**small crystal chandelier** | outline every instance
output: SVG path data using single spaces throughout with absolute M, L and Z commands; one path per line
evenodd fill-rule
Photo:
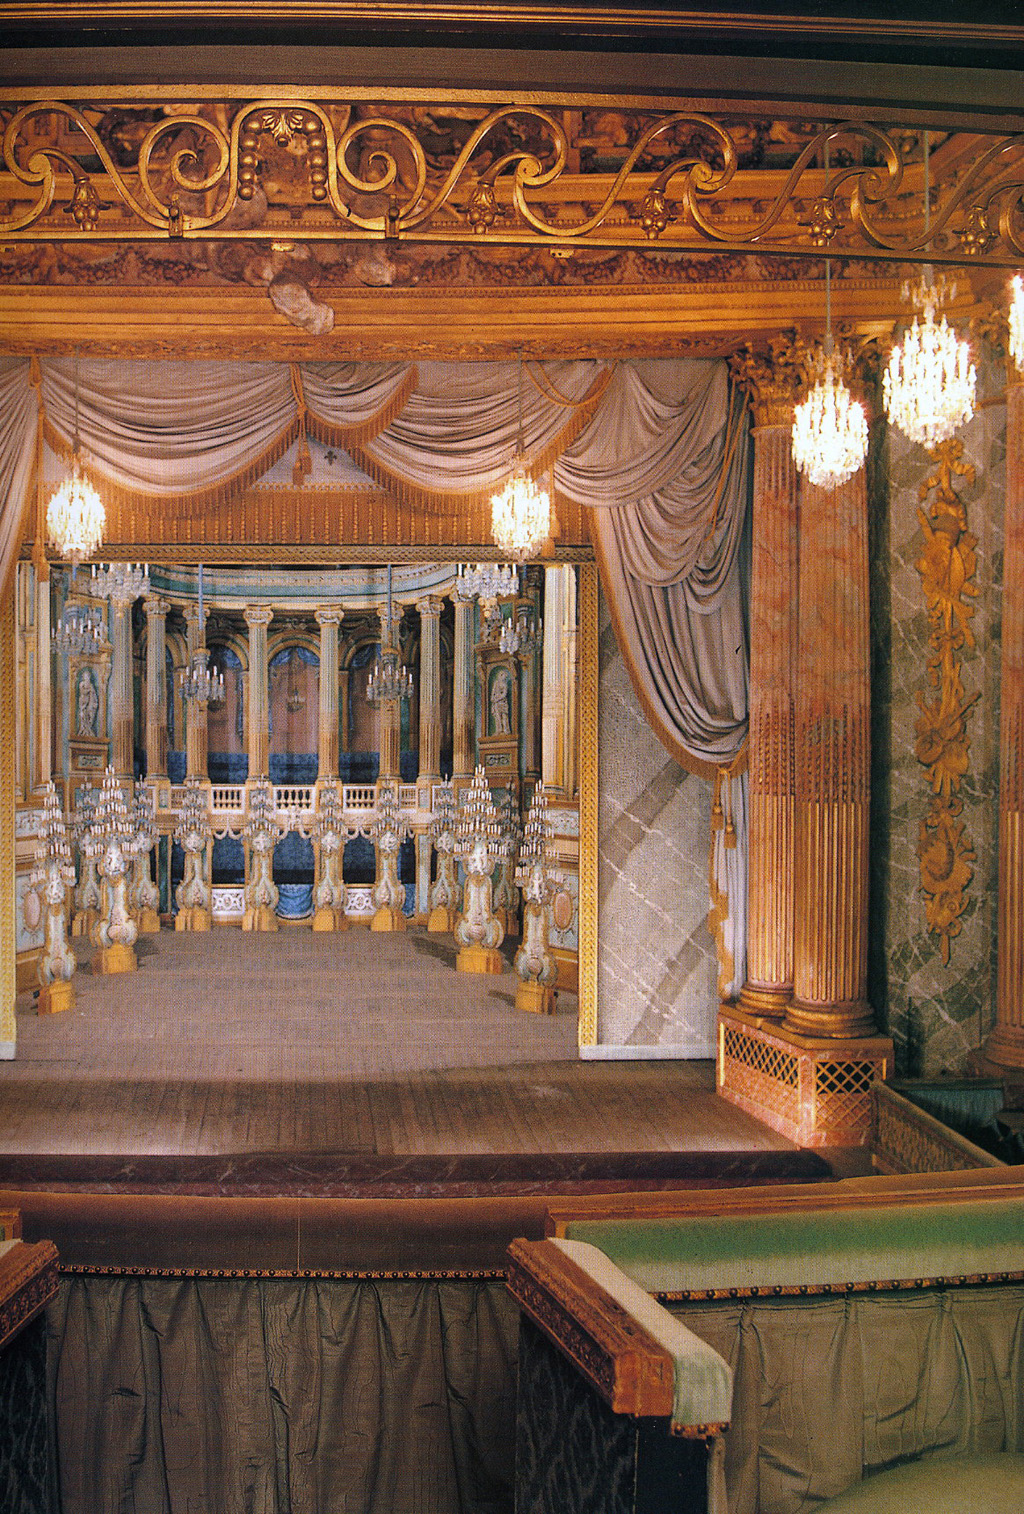
M 52 497 L 47 508 L 46 522 L 48 538 L 55 551 L 75 566 L 98 550 L 102 542 L 106 521 L 105 509 L 94 487 L 83 474 L 80 455 L 79 418 L 79 355 L 76 347 L 74 377 L 74 423 L 71 470 Z
M 392 581 L 392 565 L 387 566 L 387 615 L 380 653 L 367 681 L 366 698 L 374 704 L 395 702 L 412 697 L 414 690 L 412 675 L 401 663 L 400 652 L 395 643 L 393 620 Z
M 502 490 L 491 498 L 491 526 L 493 539 L 502 552 L 516 562 L 522 562 L 537 555 L 550 534 L 551 522 L 550 498 L 546 491 L 539 489 L 527 470 L 524 448 L 522 412 L 522 354 L 520 350 L 518 366 L 516 455 L 511 473 Z
M 52 639 L 53 648 L 62 655 L 75 656 L 90 656 L 98 652 L 103 643 L 103 626 L 102 615 L 98 607 L 79 604 L 66 604 Z
M 535 651 L 542 642 L 543 632 L 542 623 L 524 608 L 520 607 L 514 618 L 503 619 L 498 639 L 499 648 L 505 655 L 528 657 Z
M 179 672 L 179 684 L 182 698 L 200 705 L 220 703 L 224 698 L 224 672 L 214 668 L 209 664 L 207 647 L 200 645 L 192 654 L 189 665 Z M 203 564 L 198 565 L 198 615 L 199 635 L 203 637 L 205 623 L 203 615 Z
M 1018 273 L 1011 282 L 1012 298 L 1008 315 L 1010 356 L 1018 369 L 1024 373 L 1024 281 Z
M 792 454 L 796 467 L 815 487 L 835 489 L 855 474 L 863 465 L 868 445 L 868 425 L 863 405 L 853 397 L 843 377 L 841 360 L 836 353 L 832 333 L 830 275 L 830 259 L 825 259 L 826 302 L 826 336 L 816 380 L 805 399 L 795 408 L 792 431 Z
M 91 594 L 97 597 L 131 601 L 149 593 L 150 586 L 148 564 L 132 563 L 116 561 L 105 564 L 93 564 L 87 586 Z
M 478 563 L 471 567 L 467 564 L 458 564 L 455 592 L 456 597 L 464 601 L 476 599 L 487 602 L 516 595 L 519 589 L 519 577 L 517 569 L 508 564 Z
M 883 379 L 883 400 L 888 418 L 914 443 L 931 448 L 949 439 L 975 412 L 976 373 L 967 343 L 958 339 L 943 314 L 938 322 L 935 317 L 944 301 L 955 293 L 955 286 L 934 279 L 932 267 L 925 264 L 919 283 L 902 291 L 919 312 L 899 343 L 893 349 Z M 925 246 L 928 241 L 930 206 L 928 163 L 928 132 L 924 134 Z

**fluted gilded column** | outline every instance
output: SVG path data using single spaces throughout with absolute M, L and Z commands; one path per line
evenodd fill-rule
M 401 700 L 383 700 L 379 706 L 379 780 L 388 780 L 397 783 L 400 777 L 401 721 Z M 388 650 L 397 650 L 401 644 L 398 621 L 388 622 L 388 608 L 382 605 L 378 610 L 381 629 L 381 654 Z
M 796 771 L 794 993 L 783 1024 L 804 1036 L 857 1038 L 873 1032 L 872 1012 L 866 1001 L 870 736 L 867 513 L 864 469 L 832 492 L 803 483 L 800 500 L 799 623 L 795 719 L 795 767 Z
M 247 607 L 244 616 L 249 634 L 248 727 L 248 779 L 269 776 L 269 690 L 268 679 L 267 630 L 273 616 L 273 609 L 266 607 Z
M 342 618 L 342 611 L 336 607 L 317 610 L 315 617 L 320 628 L 319 713 L 319 738 L 318 779 L 336 778 L 338 774 L 339 722 L 338 692 L 339 688 L 339 628 Z
M 1024 1069 L 1024 377 L 1012 364 L 1008 373 L 1006 435 L 1005 538 L 1003 574 L 1000 699 L 1001 705 L 999 816 L 997 988 L 995 1025 L 985 1044 L 985 1057 L 999 1066 L 1016 1070 Z
M 440 665 L 440 617 L 443 606 L 442 598 L 428 596 L 416 603 L 421 619 L 419 704 L 419 778 L 429 785 L 440 781 L 441 704 Z
M 35 730 L 33 787 L 37 792 L 44 790 L 52 775 L 52 712 L 53 706 L 51 668 L 51 635 L 50 570 L 44 552 L 33 550 L 36 595 L 35 618 L 36 641 L 35 676 L 35 708 L 33 714 Z
M 112 674 L 111 679 L 112 760 L 115 773 L 120 779 L 131 782 L 133 775 L 133 711 L 131 617 L 132 599 L 119 597 L 111 597 Z
M 538 655 L 536 648 L 522 660 L 522 676 L 523 719 L 521 725 L 522 756 L 524 781 L 532 786 L 541 778 L 538 751 Z M 521 570 L 524 583 L 524 604 L 531 606 L 534 624 L 542 624 L 539 592 L 542 569 L 532 565 Z
M 542 666 L 541 766 L 542 780 L 548 794 L 572 797 L 574 769 L 572 747 L 575 691 L 574 665 L 575 649 L 575 579 L 571 565 L 545 565 L 545 581 Z
M 148 596 L 144 602 L 147 619 L 146 696 L 146 721 L 145 730 L 147 779 L 167 776 L 166 638 L 166 617 L 170 609 L 170 602 L 157 596 Z
M 188 699 L 184 701 L 186 720 L 186 776 L 207 779 L 208 727 L 208 706 L 203 700 Z M 204 606 L 201 622 L 197 604 L 188 604 L 185 610 L 187 633 L 188 662 L 191 667 L 194 655 L 205 647 L 205 625 L 209 612 Z
M 475 717 L 473 643 L 473 601 L 463 601 L 457 595 L 454 602 L 455 618 L 453 679 L 453 781 L 472 782 L 475 767 Z
M 799 396 L 802 372 L 798 351 L 788 343 L 779 343 L 768 356 L 744 352 L 733 361 L 734 373 L 749 395 L 753 417 L 753 479 L 750 605 L 748 885 L 747 978 L 740 995 L 740 1007 L 756 1015 L 782 1017 L 793 991 L 795 769 L 794 764 L 794 693 L 797 644 L 797 472 L 792 457 L 793 404 Z

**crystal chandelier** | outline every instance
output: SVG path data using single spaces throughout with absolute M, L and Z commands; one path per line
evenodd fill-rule
M 853 397 L 843 377 L 841 361 L 835 351 L 832 333 L 830 259 L 825 259 L 826 309 L 826 334 L 823 354 L 815 382 L 804 400 L 795 408 L 792 431 L 792 454 L 796 467 L 811 483 L 820 488 L 835 489 L 855 474 L 863 464 L 868 447 L 868 425 L 863 405 Z
M 522 562 L 537 555 L 550 534 L 551 522 L 550 499 L 546 491 L 539 489 L 527 470 L 524 452 L 522 413 L 522 355 L 520 351 L 518 367 L 516 454 L 511 474 L 500 492 L 491 498 L 491 526 L 493 539 L 502 552 L 516 562 Z
M 383 634 L 380 653 L 367 681 L 366 698 L 375 704 L 398 701 L 411 698 L 415 689 L 411 673 L 401 664 L 400 651 L 395 644 L 392 595 L 392 567 L 390 563 L 387 568 L 387 608 L 385 629 Z
M 1024 282 L 1018 273 L 1011 282 L 1012 298 L 1008 315 L 1010 356 L 1018 369 L 1024 373 Z
M 105 564 L 93 564 L 87 586 L 90 593 L 97 597 L 131 601 L 148 593 L 150 588 L 148 564 L 121 562 L 112 562 Z
M 519 577 L 517 569 L 508 564 L 478 563 L 471 567 L 467 564 L 459 564 L 455 587 L 456 598 L 465 601 L 477 598 L 485 602 L 512 597 L 518 593 Z
M 883 398 L 888 419 L 904 433 L 911 442 L 931 448 L 949 439 L 973 415 L 975 406 L 976 374 L 967 343 L 959 340 L 943 314 L 938 322 L 935 318 L 944 300 L 955 294 L 955 286 L 934 280 L 931 265 L 925 265 L 918 286 L 904 288 L 904 295 L 919 311 L 900 343 L 893 348 L 883 379 Z M 928 133 L 924 134 L 925 246 L 928 242 L 930 203 L 928 167 Z
M 210 666 L 206 645 L 200 645 L 193 652 L 188 666 L 180 671 L 179 684 L 182 698 L 200 705 L 220 703 L 224 697 L 224 673 Z M 204 636 L 203 595 L 203 566 L 201 562 L 198 566 L 198 615 L 199 637 Z
M 53 646 L 58 653 L 71 656 L 88 656 L 98 652 L 103 643 L 103 627 L 101 613 L 98 608 L 75 604 L 67 604 L 64 609 L 53 637 Z
M 543 626 L 524 607 L 520 607 L 514 619 L 503 619 L 498 639 L 500 650 L 507 655 L 529 657 L 541 643 L 543 634 Z
M 79 420 L 79 361 L 76 347 L 74 379 L 74 423 L 71 470 L 52 497 L 47 508 L 46 521 L 48 538 L 55 551 L 75 566 L 98 550 L 102 542 L 106 522 L 105 509 L 94 487 L 83 474 L 80 455 Z

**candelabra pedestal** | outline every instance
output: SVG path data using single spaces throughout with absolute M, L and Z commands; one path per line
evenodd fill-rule
M 39 988 L 36 1006 L 38 1015 L 52 1015 L 71 1009 L 75 1003 L 75 993 L 73 985 L 70 981 L 56 980 L 50 983 L 44 984 Z
M 205 932 L 210 930 L 212 923 L 210 910 L 202 906 L 179 906 L 174 923 L 175 931 Z
M 427 927 L 428 933 L 440 933 L 449 934 L 453 932 L 460 913 L 456 908 L 443 905 L 438 905 L 432 908 L 428 916 Z
M 340 932 L 348 929 L 349 923 L 343 907 L 321 906 L 315 910 L 312 921 L 312 931 L 317 932 Z
M 554 1014 L 556 1009 L 554 989 L 536 980 L 520 980 L 516 983 L 515 1006 L 517 1010 L 541 1014 Z
M 456 971 L 481 974 L 503 974 L 505 966 L 504 958 L 496 948 L 488 947 L 474 943 L 461 947 L 457 955 L 456 964 Z
M 92 968 L 93 974 L 113 974 L 137 971 L 138 964 L 134 947 L 123 943 L 115 942 L 107 946 L 101 946 L 93 960 Z

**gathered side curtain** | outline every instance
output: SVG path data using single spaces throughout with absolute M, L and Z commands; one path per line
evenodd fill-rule
M 38 400 L 31 381 L 31 365 L 28 359 L 0 356 L 0 593 L 8 583 L 22 543 L 28 512 L 38 425 Z

